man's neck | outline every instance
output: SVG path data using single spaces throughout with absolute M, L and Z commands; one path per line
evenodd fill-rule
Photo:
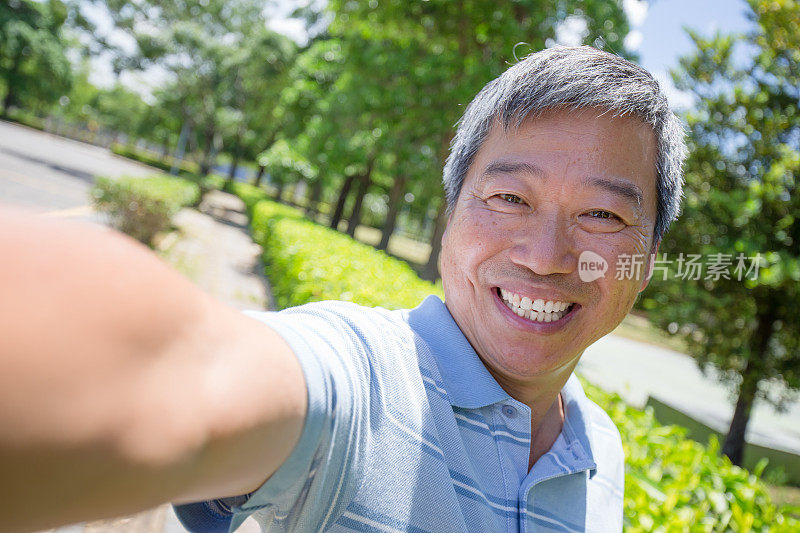
M 564 406 L 561 394 L 557 394 L 555 399 L 541 421 L 537 425 L 534 431 L 534 422 L 532 419 L 531 444 L 528 469 L 530 470 L 537 461 L 545 454 L 549 451 L 557 439 L 562 430 L 565 418 L 565 413 Z

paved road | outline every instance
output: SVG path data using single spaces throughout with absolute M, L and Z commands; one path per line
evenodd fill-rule
M 118 177 L 124 175 L 142 176 L 154 173 L 153 169 L 114 155 L 105 149 L 59 137 L 0 120 L 0 203 L 18 206 L 41 212 L 64 211 L 68 214 L 86 216 L 88 212 L 84 207 L 89 204 L 88 192 L 96 176 L 103 175 Z
M 640 407 L 644 406 L 648 396 L 652 396 L 723 433 L 727 431 L 733 412 L 734 404 L 725 388 L 716 380 L 703 375 L 692 358 L 674 351 L 629 339 L 608 335 L 588 348 L 585 352 L 578 367 L 579 373 L 605 390 L 617 392 L 631 404 Z M 778 413 L 768 404 L 762 401 L 756 401 L 746 437 L 749 442 L 800 454 L 800 402 L 794 402 L 785 413 Z

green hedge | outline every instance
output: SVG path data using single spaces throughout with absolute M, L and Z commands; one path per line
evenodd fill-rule
M 220 190 L 224 187 L 226 180 L 224 177 L 216 174 L 211 174 L 204 176 L 197 174 L 182 172 L 180 174 L 180 178 L 196 183 L 200 188 L 201 196 L 212 190 Z
M 91 192 L 95 209 L 108 214 L 114 227 L 149 246 L 153 246 L 153 240 L 157 234 L 169 228 L 173 216 L 183 207 L 196 204 L 200 197 L 200 188 L 197 184 L 178 178 L 159 175 L 145 178 L 125 177 L 115 179 L 104 177 L 97 178 Z
M 659 425 L 650 410 L 642 411 L 629 407 L 618 395 L 606 393 L 586 382 L 586 393 L 608 412 L 621 433 L 626 456 L 625 531 L 800 531 L 800 522 L 790 517 L 788 513 L 800 513 L 800 509 L 778 509 L 771 501 L 764 485 L 755 475 L 733 465 L 721 455 L 716 440 L 704 446 L 686 438 L 684 428 Z M 247 203 L 254 239 L 263 247 L 266 270 L 280 308 L 326 299 L 349 300 L 363 305 L 396 308 L 414 307 L 428 294 L 441 294 L 441 288 L 420 280 L 406 264 L 344 235 L 306 220 L 299 211 L 268 200 L 264 192 L 248 185 L 236 184 L 231 188 Z
M 264 249 L 264 258 L 276 303 L 281 308 L 299 305 L 312 301 L 336 299 L 358 302 L 363 305 L 396 308 L 414 307 L 426 296 L 439 290 L 433 284 L 420 280 L 409 265 L 335 231 L 305 219 L 300 211 L 266 199 L 262 190 L 243 184 L 235 184 L 233 188 L 244 200 L 251 218 L 253 237 Z
M 262 189 L 249 184 L 238 182 L 226 182 L 227 187 L 225 190 L 236 195 L 242 199 L 247 209 L 248 217 L 252 220 L 253 214 L 253 210 L 260 201 L 269 199 L 266 191 Z M 289 207 L 285 207 L 287 216 L 299 212 Z M 282 204 L 274 203 L 276 209 L 280 208 Z
M 800 517 L 800 508 L 786 506 L 779 510 L 772 502 L 764 484 L 758 478 L 767 462 L 760 463 L 753 473 L 733 465 L 721 454 L 718 441 L 714 438 L 705 446 L 687 438 L 685 428 L 659 425 L 650 409 L 643 411 L 630 407 L 617 394 L 609 394 L 590 384 L 584 382 L 586 393 L 608 413 L 621 433 L 626 460 L 625 517 L 626 531 L 774 531 L 779 532 L 800 531 L 800 521 L 791 516 Z
M 132 147 L 119 143 L 115 143 L 110 148 L 113 153 L 127 158 L 132 159 L 167 172 L 170 172 L 174 159 L 170 155 L 163 158 L 155 156 L 147 152 L 138 150 Z M 181 161 L 179 168 L 179 172 L 189 174 L 197 174 L 199 171 L 199 166 L 195 163 L 188 161 Z
M 15 108 L 3 110 L 2 117 L 11 121 L 39 130 L 44 131 L 46 126 L 45 120 L 39 117 L 35 114 L 27 110 Z

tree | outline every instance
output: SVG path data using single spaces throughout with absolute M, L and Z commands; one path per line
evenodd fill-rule
M 135 40 L 138 47 L 131 53 L 118 52 L 115 62 L 116 70 L 157 67 L 170 76 L 162 95 L 169 95 L 170 108 L 178 107 L 179 123 L 189 132 L 188 144 L 199 152 L 201 173 L 208 173 L 216 157 L 227 142 L 235 164 L 243 153 L 261 151 L 265 146 L 251 147 L 261 131 L 249 129 L 255 124 L 261 125 L 272 104 L 268 99 L 278 91 L 268 87 L 286 67 L 294 53 L 294 46 L 285 38 L 267 30 L 263 0 L 105 0 L 117 28 L 127 31 Z
M 676 279 L 677 267 L 666 281 L 655 280 L 643 301 L 658 324 L 682 335 L 701 368 L 715 367 L 736 391 L 736 407 L 722 451 L 735 463 L 741 465 L 745 433 L 754 401 L 761 396 L 778 405 L 800 386 L 800 318 L 796 308 L 800 298 L 800 192 L 796 188 L 800 169 L 800 5 L 793 1 L 750 0 L 749 5 L 758 29 L 747 35 L 718 35 L 707 39 L 690 32 L 697 49 L 694 55 L 682 59 L 680 69 L 673 74 L 678 87 L 696 96 L 696 108 L 686 116 L 690 130 L 690 154 L 685 167 L 686 180 L 684 213 L 661 245 L 661 251 L 685 272 L 687 254 L 701 254 L 707 268 L 698 280 Z
M 331 225 L 343 215 L 348 194 L 356 189 L 349 229 L 354 230 L 365 193 L 377 183 L 395 199 L 403 197 L 403 188 L 415 189 L 420 181 L 427 193 L 414 196 L 426 204 L 421 210 L 425 213 L 435 212 L 431 256 L 424 274 L 431 279 L 438 276 L 437 265 L 442 229 L 446 220 L 439 182 L 456 121 L 467 103 L 484 84 L 501 73 L 514 59 L 514 54 L 542 48 L 555 37 L 556 27 L 570 17 L 577 17 L 587 24 L 582 40 L 623 53 L 622 40 L 629 28 L 620 2 L 524 0 L 502 3 L 483 0 L 414 2 L 391 0 L 379 2 L 332 0 L 326 5 L 332 21 L 327 42 L 336 44 L 340 60 L 334 83 L 308 110 L 324 124 L 335 124 L 336 135 L 346 137 L 344 150 L 336 153 L 340 166 L 325 165 L 344 180 Z M 388 209 L 385 227 L 392 228 L 398 210 Z M 391 228 L 381 241 L 386 246 Z M 303 57 L 318 50 L 313 47 Z M 403 180 L 395 188 L 394 179 Z M 526 47 L 514 46 L 523 41 Z
M 233 137 L 228 144 L 232 159 L 228 179 L 233 180 L 239 160 L 243 156 L 254 161 L 260 152 L 270 147 L 277 137 L 280 125 L 276 103 L 280 96 L 280 92 L 287 83 L 287 74 L 293 63 L 297 52 L 297 46 L 286 37 L 269 30 L 263 25 L 257 25 L 249 37 L 242 43 L 236 54 L 232 54 L 223 65 L 226 73 L 227 84 L 226 105 L 234 109 L 236 118 L 233 130 Z
M 68 91 L 72 82 L 70 65 L 65 52 L 67 46 L 62 35 L 62 27 L 68 16 L 67 6 L 59 0 L 40 2 L 29 0 L 13 0 L 0 3 L 0 80 L 4 86 L 3 111 L 15 106 L 42 107 L 51 104 Z

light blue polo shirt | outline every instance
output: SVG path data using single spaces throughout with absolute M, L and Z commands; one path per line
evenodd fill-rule
M 184 524 L 194 531 L 233 531 L 250 513 L 269 532 L 457 532 L 622 531 L 624 461 L 619 433 L 607 415 L 587 397 L 573 375 L 562 390 L 565 412 L 564 428 L 551 449 L 528 471 L 530 443 L 530 408 L 510 397 L 493 379 L 439 298 L 431 296 L 413 310 L 391 311 L 343 302 L 320 302 L 280 311 L 246 313 L 272 327 L 287 341 L 300 361 L 309 390 L 308 413 L 299 443 L 285 463 L 265 484 L 247 498 L 214 501 L 175 507 Z

